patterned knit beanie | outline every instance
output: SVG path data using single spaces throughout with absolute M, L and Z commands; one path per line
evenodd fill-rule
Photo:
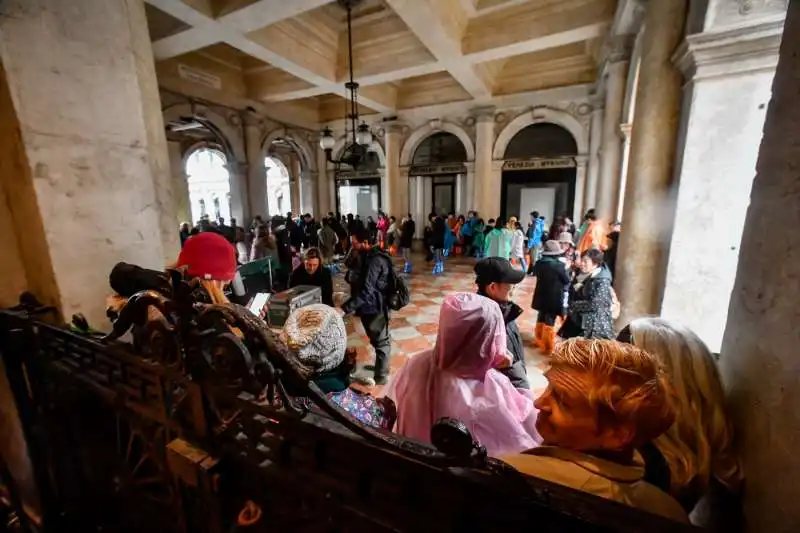
M 322 304 L 313 304 L 293 311 L 289 316 L 280 335 L 281 340 L 297 358 L 299 364 L 311 377 L 332 370 L 341 364 L 344 359 L 347 340 L 347 335 L 342 317 L 332 307 Z

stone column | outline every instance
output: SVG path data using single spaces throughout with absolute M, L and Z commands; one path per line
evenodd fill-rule
M 303 214 L 302 212 L 300 188 L 300 183 L 302 171 L 299 157 L 295 153 L 291 153 L 288 157 L 289 163 L 290 185 L 291 210 L 293 214 Z
M 501 203 L 501 194 L 502 172 L 505 160 L 493 160 L 491 163 L 490 176 L 488 182 L 491 185 L 484 192 L 484 205 L 487 213 L 493 213 L 488 218 L 495 218 L 499 216 L 502 208 Z
M 419 177 L 418 179 L 422 180 L 423 200 L 423 212 L 422 221 L 423 227 L 428 223 L 427 218 L 433 207 L 433 181 L 432 177 Z
M 407 191 L 403 192 L 407 187 L 407 180 L 402 179 L 400 165 L 400 154 L 402 147 L 402 126 L 397 123 L 390 123 L 385 126 L 385 147 L 386 161 L 385 170 L 386 185 L 382 204 L 386 212 L 397 217 L 408 210 L 407 199 Z
M 119 260 L 158 270 L 174 260 L 179 250 L 170 166 L 152 52 L 142 0 L 83 0 L 77 10 L 72 3 L 56 0 L 4 3 L 0 41 L 6 96 L 2 111 L 2 160 L 7 167 L 1 174 L 12 219 L 21 231 L 19 245 L 26 272 L 27 288 L 48 304 L 56 305 L 64 318 L 81 311 L 94 328 L 110 328 L 105 312 L 108 273 Z
M 455 212 L 459 214 L 465 214 L 466 212 L 464 202 L 464 181 L 465 177 L 464 174 L 458 174 L 455 178 Z
M 464 187 L 465 191 L 464 193 L 465 197 L 464 202 L 465 206 L 464 213 L 466 216 L 466 212 L 476 209 L 475 198 L 475 162 L 466 162 L 464 166 L 466 167 L 465 185 Z
M 329 212 L 335 212 L 335 202 L 331 195 L 329 184 L 330 179 L 328 173 L 326 157 L 325 152 L 317 146 L 317 169 L 318 167 L 317 181 L 318 201 L 320 216 L 325 216 Z
M 308 170 L 303 173 L 301 180 L 302 205 L 304 205 L 303 210 L 304 213 L 311 213 L 315 218 L 319 219 L 319 209 L 317 199 L 317 193 L 318 173 L 315 171 Z
M 737 445 L 743 459 L 747 486 L 744 498 L 745 523 L 749 532 L 794 532 L 800 522 L 800 508 L 797 504 L 796 480 L 800 477 L 800 457 L 797 453 L 800 418 L 796 407 L 800 404 L 800 359 L 796 353 L 800 342 L 799 312 L 800 286 L 800 263 L 797 259 L 800 248 L 800 211 L 798 205 L 800 154 L 796 132 L 800 131 L 800 38 L 800 2 L 788 2 L 788 13 L 763 134 L 742 237 L 738 265 L 719 363 L 735 424 Z M 733 135 L 737 146 L 739 133 L 725 130 Z M 723 180 L 727 177 L 724 172 L 716 174 Z
M 576 156 L 577 165 L 576 172 L 576 183 L 574 203 L 572 218 L 573 221 L 578 221 L 582 220 L 583 213 L 591 207 L 585 200 L 584 195 L 587 179 L 586 177 L 589 158 L 586 156 Z
M 597 214 L 603 220 L 610 221 L 616 217 L 616 203 L 618 198 L 621 172 L 622 148 L 622 140 L 619 129 L 622 119 L 623 108 L 629 64 L 627 56 L 624 52 L 612 52 L 605 69 L 605 107 L 603 127 L 601 162 L 601 172 L 596 200 Z
M 192 216 L 188 184 L 181 143 L 176 141 L 167 142 L 171 171 L 173 198 L 176 216 L 178 223 L 186 222 L 193 223 Z
M 247 163 L 233 161 L 225 165 L 229 173 L 230 193 L 230 217 L 237 219 L 238 224 L 242 224 L 248 214 L 245 205 L 247 201 L 247 191 L 248 167 Z
M 261 144 L 264 134 L 263 122 L 260 117 L 253 113 L 244 113 L 244 120 L 245 145 L 247 162 L 248 206 L 251 217 L 258 215 L 265 219 L 269 212 L 267 201 L 267 189 L 265 159 L 265 154 Z M 242 225 L 250 222 L 241 220 Z
M 593 108 L 591 117 L 590 134 L 590 148 L 586 186 L 584 189 L 584 201 L 586 209 L 596 207 L 597 190 L 599 186 L 599 182 L 601 171 L 600 149 L 603 135 L 603 120 L 604 112 L 602 99 L 598 97 L 593 97 L 590 102 Z M 582 212 L 579 217 L 573 220 L 579 221 L 582 220 Z
M 409 186 L 409 168 L 400 168 L 398 186 L 396 191 L 397 203 L 398 204 L 395 216 L 396 216 L 399 221 L 404 215 L 409 213 L 410 206 L 409 193 L 410 195 Z
M 629 166 L 632 128 L 632 124 L 620 124 L 620 132 L 623 137 L 623 150 L 620 180 L 620 185 L 618 193 L 616 219 L 621 221 L 623 213 L 626 187 L 627 187 L 628 170 Z
M 673 170 L 681 95 L 682 76 L 671 62 L 671 56 L 681 40 L 686 16 L 687 0 L 660 0 L 647 3 L 644 33 L 642 37 L 642 57 L 636 101 L 629 171 L 633 179 L 627 180 L 624 216 L 625 227 L 622 233 L 617 265 L 617 289 L 622 306 L 622 314 L 619 323 L 624 324 L 636 317 L 658 313 L 661 303 L 669 239 L 674 211 L 674 199 L 672 194 Z
M 679 189 L 661 315 L 689 323 L 713 351 L 719 351 L 727 317 L 727 307 L 739 262 L 739 251 L 764 123 L 767 105 L 772 93 L 772 85 L 784 22 L 772 20 L 751 26 L 715 30 L 688 36 L 674 58 L 689 80 L 684 89 L 684 115 L 679 142 L 677 170 Z
M 500 183 L 492 181 L 495 176 L 492 165 L 495 136 L 494 107 L 475 109 L 474 114 L 476 121 L 476 142 L 474 202 L 475 208 L 485 220 L 499 216 L 499 191 Z
M 418 176 L 414 178 L 416 183 L 416 203 L 417 209 L 415 213 L 414 213 L 416 221 L 416 239 L 422 239 L 424 232 L 424 228 L 427 223 L 426 217 L 429 212 L 429 205 L 428 207 L 428 211 L 426 211 L 426 193 L 425 178 Z

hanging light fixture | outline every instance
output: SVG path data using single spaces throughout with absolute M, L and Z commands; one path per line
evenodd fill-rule
M 359 118 L 357 98 L 359 85 L 354 79 L 352 32 L 352 9 L 360 4 L 363 0 L 337 0 L 337 2 L 347 13 L 349 81 L 344 85 L 348 95 L 345 135 L 350 137 L 339 159 L 333 159 L 332 152 L 336 142 L 333 130 L 327 126 L 322 132 L 320 139 L 320 146 L 326 153 L 327 161 L 333 163 L 338 171 L 342 164 L 350 165 L 354 170 L 377 166 L 377 156 L 368 150 L 373 141 L 373 135 L 368 125 L 362 121 L 358 124 Z M 350 127 L 346 126 L 348 121 Z

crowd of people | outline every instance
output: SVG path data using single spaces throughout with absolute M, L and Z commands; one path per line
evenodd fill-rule
M 209 245 L 196 237 L 187 238 L 181 256 L 199 262 L 219 253 L 220 240 L 234 245 L 251 240 L 248 260 L 258 256 L 259 247 L 272 248 L 290 264 L 288 284 L 321 285 L 324 303 L 293 311 L 280 336 L 327 396 L 361 422 L 429 443 L 431 426 L 443 416 L 461 420 L 488 453 L 529 474 L 684 522 L 693 510 L 722 504 L 727 527 L 737 526 L 736 504 L 743 478 L 714 356 L 692 330 L 660 318 L 638 318 L 615 335 L 616 298 L 613 287 L 619 224 L 603 224 L 590 210 L 579 226 L 560 216 L 550 225 L 535 211 L 524 229 L 516 218 L 490 220 L 488 225 L 474 212 L 465 216 L 430 216 L 423 232 L 423 246 L 435 274 L 442 272 L 447 256 L 475 257 L 475 293 L 452 293 L 442 301 L 435 347 L 415 355 L 391 377 L 390 299 L 397 279 L 392 254 L 402 254 L 406 274 L 411 274 L 411 249 L 417 226 L 410 215 L 398 220 L 379 211 L 375 219 L 329 214 L 318 224 L 313 217 L 274 217 L 267 223 L 258 218 L 247 233 L 233 224 L 234 232 L 219 223 L 211 230 L 217 251 L 188 252 L 192 247 Z M 523 309 L 512 300 L 513 288 L 531 275 L 537 280 L 531 305 L 538 313 L 534 342 L 550 356 L 546 390 L 533 398 L 524 359 L 524 341 L 516 322 Z M 348 315 L 358 316 L 376 354 L 371 376 L 356 372 L 342 317 Z M 237 257 L 229 245 L 230 268 L 213 271 L 191 263 L 185 266 L 215 294 L 211 301 L 224 300 L 223 287 L 232 280 Z M 334 306 L 331 279 L 336 256 L 343 256 L 350 297 Z M 354 383 L 386 386 L 377 397 L 352 387 Z M 301 249 L 307 249 L 302 260 L 292 261 Z

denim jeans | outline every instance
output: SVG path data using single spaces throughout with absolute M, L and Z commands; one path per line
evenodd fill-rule
M 388 378 L 390 371 L 391 339 L 389 331 L 388 312 L 372 315 L 362 315 L 360 318 L 365 331 L 375 351 L 375 357 L 374 376 L 376 381 L 380 381 Z

